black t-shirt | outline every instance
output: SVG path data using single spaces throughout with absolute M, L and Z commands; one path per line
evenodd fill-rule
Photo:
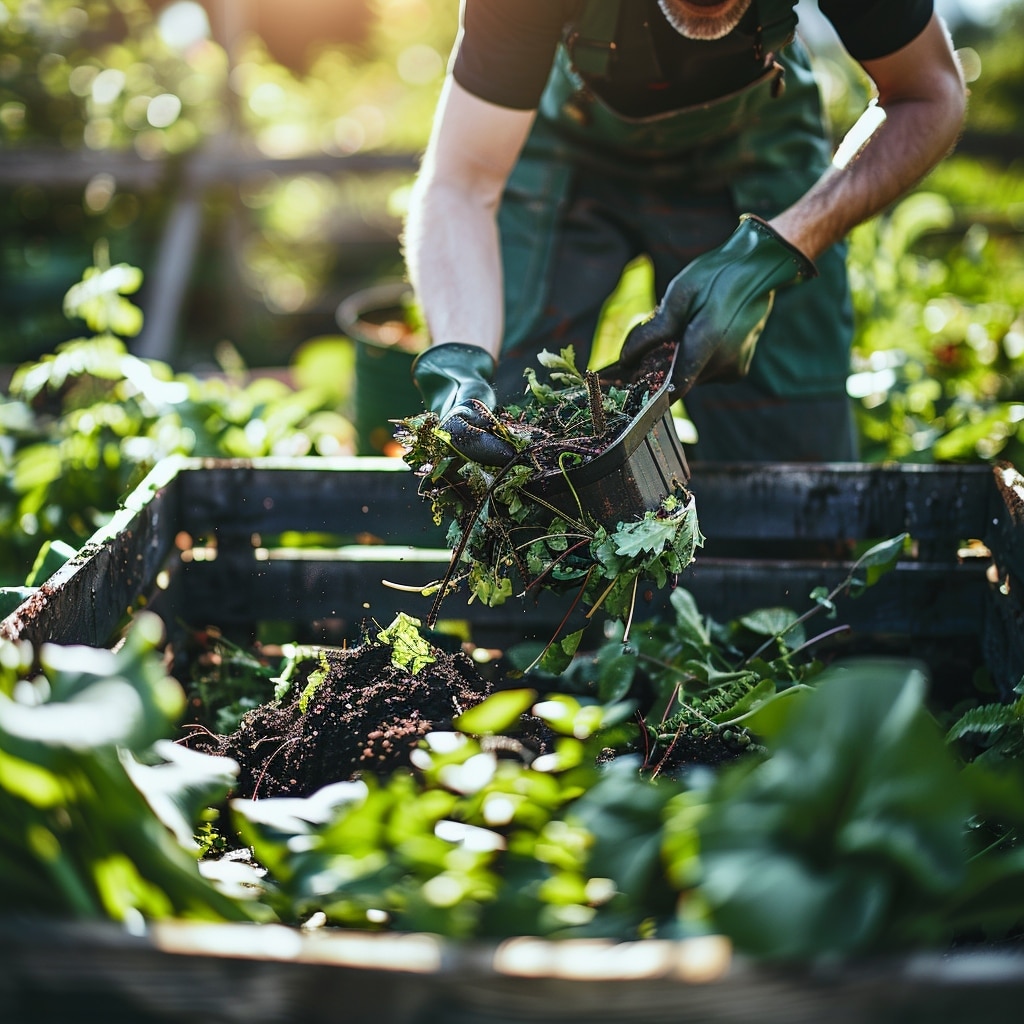
M 720 41 L 698 42 L 684 38 L 669 25 L 655 0 L 627 0 L 622 4 L 616 36 L 616 54 L 606 76 L 589 83 L 619 111 L 634 116 L 705 102 L 748 85 L 763 71 L 764 59 L 751 44 L 757 23 L 756 4 L 752 4 L 737 29 Z M 462 30 L 453 63 L 453 76 L 467 91 L 489 102 L 515 109 L 533 109 L 537 105 L 550 71 L 557 44 L 581 7 L 581 0 L 464 0 Z M 856 59 L 867 60 L 887 56 L 913 40 L 924 28 L 933 12 L 933 0 L 819 0 L 819 10 L 830 20 L 848 52 Z

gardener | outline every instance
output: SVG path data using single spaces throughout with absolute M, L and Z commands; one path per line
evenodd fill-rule
M 413 196 L 405 237 L 409 274 L 434 342 L 412 371 L 422 395 L 466 456 L 486 464 L 503 464 L 513 449 L 489 428 L 488 410 L 523 394 L 522 372 L 542 349 L 576 348 L 578 366 L 586 364 L 600 311 L 628 262 L 643 253 L 652 261 L 660 306 L 624 341 L 620 362 L 634 368 L 650 349 L 670 354 L 681 340 L 673 380 L 699 433 L 693 457 L 720 460 L 848 460 L 857 458 L 852 415 L 845 389 L 852 329 L 843 240 L 849 230 L 906 193 L 954 145 L 965 111 L 965 86 L 947 34 L 928 0 L 820 0 L 820 7 L 877 89 L 877 128 L 852 159 L 831 158 L 817 85 L 804 49 L 795 36 L 795 0 L 463 0 L 461 30 Z

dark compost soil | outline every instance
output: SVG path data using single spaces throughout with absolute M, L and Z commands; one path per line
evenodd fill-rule
M 410 753 L 426 732 L 452 729 L 452 719 L 484 699 L 491 687 L 466 654 L 436 651 L 437 660 L 414 674 L 392 663 L 390 646 L 368 644 L 325 653 L 327 672 L 301 709 L 299 691 L 290 702 L 265 704 L 245 714 L 237 731 L 226 736 L 195 730 L 185 740 L 190 748 L 234 759 L 241 767 L 235 797 L 307 796 L 325 785 L 367 773 L 385 776 L 397 768 L 408 767 Z

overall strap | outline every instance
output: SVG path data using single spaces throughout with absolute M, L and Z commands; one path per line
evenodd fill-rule
M 754 0 L 753 6 L 756 14 L 755 49 L 755 57 L 759 60 L 778 53 L 793 40 L 798 17 L 795 12 L 796 0 Z
M 615 40 L 622 0 L 587 0 L 577 21 L 569 30 L 564 41 L 573 65 L 581 73 L 598 76 L 607 75 L 616 46 Z

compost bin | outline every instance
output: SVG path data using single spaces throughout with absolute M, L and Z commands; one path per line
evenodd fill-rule
M 640 1022 L 849 1022 L 970 1021 L 1016 1011 L 1024 992 L 1024 955 L 990 950 L 787 968 L 746 962 L 717 939 L 630 942 L 518 940 L 461 944 L 427 935 L 374 935 L 336 930 L 314 935 L 276 925 L 157 924 L 133 934 L 116 925 L 0 920 L 0 992 L 6 1021 L 66 1021 L 78 1015 L 117 1021 L 369 1021 L 402 1024 L 504 1024 L 565 1021 Z M 416 491 L 416 479 L 398 459 L 356 458 L 258 461 L 172 460 L 157 466 L 109 525 L 0 624 L 0 635 L 38 642 L 108 646 L 132 612 L 143 605 L 161 615 L 172 638 L 191 625 L 215 624 L 240 636 L 270 622 L 284 624 L 299 639 L 340 643 L 368 620 L 387 622 L 398 612 L 426 615 L 431 599 L 387 585 L 420 586 L 441 575 L 451 556 Z M 858 649 L 911 655 L 928 663 L 940 685 L 984 664 L 1004 695 L 1024 676 L 1019 579 L 1024 579 L 1024 487 L 1011 466 L 697 465 L 690 480 L 707 544 L 681 580 L 705 613 L 721 620 L 748 609 L 803 601 L 814 585 L 844 578 L 856 545 L 907 532 L 913 545 L 883 582 L 840 606 Z M 528 637 L 546 638 L 564 610 L 556 596 L 544 595 L 492 609 L 450 597 L 444 610 L 481 645 L 501 647 Z M 665 590 L 642 592 L 638 618 L 665 603 Z

